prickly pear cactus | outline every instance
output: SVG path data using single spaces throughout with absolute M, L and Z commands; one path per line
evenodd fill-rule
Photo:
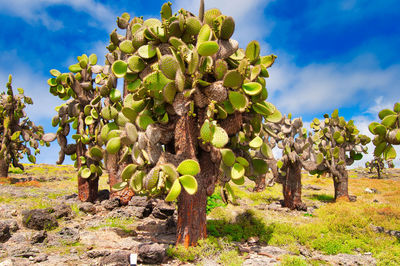
M 47 81 L 50 87 L 50 93 L 67 102 L 56 108 L 57 114 L 52 120 L 52 125 L 59 128 L 56 134 L 48 134 L 48 140 L 52 141 L 56 139 L 61 148 L 57 164 L 62 164 L 66 155 L 70 156 L 78 170 L 78 176 L 79 198 L 83 201 L 95 201 L 97 194 L 98 178 L 102 175 L 104 151 L 102 147 L 104 142 L 99 135 L 106 120 L 108 114 L 102 113 L 102 105 L 108 101 L 109 97 L 109 91 L 103 92 L 108 83 L 115 83 L 115 81 L 106 77 L 107 70 L 97 64 L 97 56 L 94 54 L 88 56 L 85 54 L 78 56 L 78 63 L 74 64 L 69 67 L 70 73 L 62 73 L 54 69 L 50 70 L 50 74 L 54 76 Z M 72 137 L 75 143 L 68 144 L 67 137 L 70 133 L 72 128 L 73 132 Z
M 274 161 L 278 171 L 273 171 L 275 179 L 283 185 L 284 206 L 289 208 L 302 210 L 306 209 L 306 205 L 301 200 L 301 172 L 304 162 L 310 159 L 309 152 L 310 146 L 310 140 L 307 136 L 307 130 L 303 126 L 302 118 L 291 119 L 291 113 L 288 117 L 284 117 L 279 123 L 267 123 L 265 124 L 269 137 L 269 142 L 277 145 L 277 146 L 282 152 L 282 156 L 278 161 Z
M 385 168 L 385 165 L 383 160 L 382 157 L 374 157 L 371 161 L 367 161 L 365 164 L 365 167 L 369 170 L 367 171 L 371 174 L 376 171 L 379 179 L 381 178 L 381 172 L 382 174 Z M 389 165 L 389 162 L 388 163 Z
M 10 164 L 23 170 L 23 165 L 18 162 L 22 159 L 25 153 L 30 162 L 35 163 L 36 161 L 36 155 L 40 152 L 39 145 L 49 145 L 49 142 L 43 136 L 44 132 L 42 126 L 36 126 L 27 116 L 25 109 L 26 105 L 33 103 L 31 98 L 24 95 L 24 90 L 18 87 L 18 94 L 15 95 L 12 88 L 12 77 L 10 74 L 7 86 L 7 92 L 0 92 L 0 135 L 1 139 L 0 156 L 0 176 L 7 177 L 8 169 Z
M 325 172 L 332 174 L 334 182 L 335 192 L 335 199 L 342 197 L 349 198 L 348 191 L 348 175 L 345 166 L 353 164 L 354 161 L 362 159 L 362 154 L 367 152 L 367 148 L 365 145 L 370 142 L 370 137 L 358 133 L 359 131 L 354 124 L 353 120 L 346 122 L 344 117 L 339 117 L 337 108 L 330 117 L 328 114 L 323 115 L 325 120 L 321 121 L 315 118 L 310 125 L 314 131 L 314 135 L 312 136 L 313 146 L 313 150 L 310 150 L 310 157 L 315 166 L 309 168 L 313 174 L 317 173 L 318 174 Z
M 385 109 L 379 112 L 380 123 L 378 122 L 373 122 L 369 125 L 369 129 L 371 133 L 375 135 L 374 139 L 372 141 L 375 147 L 374 152 L 374 157 L 379 157 L 387 161 L 395 159 L 397 155 L 393 145 L 400 145 L 400 103 L 395 103 L 393 109 Z
M 101 139 L 105 142 L 107 154 L 120 154 L 118 166 L 125 165 L 120 171 L 121 181 L 113 186 L 113 190 L 122 190 L 128 187 L 136 193 L 157 196 L 165 195 L 168 202 L 178 199 L 178 242 L 193 246 L 199 238 L 205 237 L 205 216 L 206 196 L 212 194 L 217 180 L 230 192 L 229 182 L 243 184 L 245 178 L 265 174 L 269 168 L 262 153 L 262 137 L 265 132 L 260 121 L 279 122 L 282 114 L 267 100 L 266 79 L 268 75 L 268 68 L 274 63 L 275 55 L 261 56 L 259 42 L 251 41 L 245 49 L 240 49 L 237 41 L 231 39 L 235 26 L 233 18 L 222 14 L 217 8 L 203 12 L 202 7 L 198 17 L 183 9 L 174 14 L 168 2 L 161 7 L 161 19 L 132 18 L 126 13 L 117 19 L 118 28 L 111 33 L 105 69 L 103 78 L 110 80 L 123 80 L 123 100 L 110 101 L 104 113 L 111 114 L 101 133 Z M 116 83 L 107 83 L 107 90 L 116 91 Z M 188 225 L 194 221 L 201 226 Z

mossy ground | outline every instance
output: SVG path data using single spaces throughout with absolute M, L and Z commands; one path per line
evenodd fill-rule
M 357 202 L 333 201 L 333 183 L 331 178 L 303 175 L 303 201 L 309 206 L 319 206 L 313 213 L 297 212 L 298 211 L 284 212 L 258 209 L 259 204 L 269 204 L 282 198 L 281 185 L 277 184 L 272 187 L 267 187 L 265 191 L 256 193 L 250 192 L 254 185 L 250 180 L 242 186 L 232 186 L 241 206 L 228 205 L 213 208 L 208 215 L 208 228 L 210 238 L 188 251 L 178 247 L 169 249 L 170 255 L 183 261 L 193 261 L 199 264 L 204 258 L 215 257 L 222 265 L 240 265 L 245 257 L 232 245 L 232 241 L 243 242 L 256 235 L 261 243 L 285 248 L 293 254 L 281 258 L 282 265 L 319 265 L 317 261 L 306 260 L 298 255 L 301 248 L 326 254 L 348 253 L 353 254 L 371 252 L 376 259 L 379 265 L 400 265 L 400 240 L 386 234 L 373 231 L 372 226 L 381 226 L 389 230 L 400 230 L 400 183 L 399 170 L 391 170 L 384 179 L 369 179 L 359 171 L 350 171 L 349 188 L 350 194 L 357 196 Z M 24 173 L 15 170 L 10 173 L 11 178 L 23 178 L 28 176 L 46 177 L 39 182 L 34 180 L 10 184 L 9 179 L 1 178 L 0 183 L 19 187 L 24 190 L 23 197 L 9 193 L 1 193 L 0 204 L 9 204 L 24 208 L 46 208 L 51 206 L 53 200 L 61 196 L 77 193 L 77 182 L 76 173 L 72 166 L 42 165 L 25 165 L 26 169 Z M 135 221 L 120 221 L 109 219 L 98 227 L 117 227 L 132 231 L 130 224 Z M 107 189 L 107 175 L 100 178 L 100 189 Z M 375 188 L 379 193 L 371 194 L 365 192 L 365 188 Z M 79 218 L 80 213 L 77 206 L 72 205 L 72 208 Z M 321 190 L 313 190 L 311 186 L 318 187 Z

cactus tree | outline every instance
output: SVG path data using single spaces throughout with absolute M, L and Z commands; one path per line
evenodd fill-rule
M 275 124 L 271 123 L 267 123 L 266 125 L 269 130 L 270 137 L 273 143 L 277 143 L 278 148 L 282 149 L 282 157 L 276 163 L 279 171 L 273 171 L 275 174 L 274 178 L 278 181 L 277 182 L 282 184 L 284 198 L 283 205 L 288 208 L 302 210 L 306 209 L 306 205 L 301 201 L 301 172 L 303 165 L 309 158 L 310 141 L 307 137 L 307 132 L 305 128 L 303 128 L 303 123 L 301 118 L 291 119 L 291 115 L 289 113 L 288 118 L 284 117 L 280 122 Z
M 101 147 L 102 142 L 99 138 L 101 128 L 104 120 L 100 114 L 102 105 L 100 87 L 95 86 L 96 81 L 101 84 L 111 81 L 99 79 L 102 75 L 103 67 L 95 64 L 97 63 L 97 57 L 93 54 L 88 56 L 85 54 L 78 56 L 78 63 L 74 64 L 69 67 L 70 72 L 66 73 L 61 73 L 57 70 L 53 69 L 49 71 L 53 77 L 48 80 L 50 91 L 53 95 L 57 96 L 67 102 L 56 108 L 57 114 L 52 120 L 52 125 L 58 128 L 56 135 L 49 133 L 47 139 L 50 141 L 57 140 L 61 148 L 57 164 L 62 164 L 66 155 L 70 155 L 78 170 L 78 196 L 81 201 L 93 201 L 96 199 L 98 190 L 98 179 L 102 172 L 103 149 Z M 67 137 L 70 134 L 71 128 L 76 132 L 71 136 L 75 142 L 68 144 Z M 95 79 L 93 74 L 98 74 L 99 78 Z
M 178 201 L 177 244 L 196 245 L 198 239 L 206 237 L 206 198 L 213 193 L 216 182 L 220 180 L 222 187 L 229 189 L 229 180 L 243 184 L 245 175 L 264 174 L 267 170 L 265 161 L 257 157 L 262 141 L 261 122 L 263 118 L 273 122 L 281 119 L 280 113 L 272 104 L 265 102 L 267 95 L 265 80 L 268 75 L 267 68 L 273 64 L 275 56 L 260 56 L 259 42 L 251 41 L 245 50 L 238 47 L 238 42 L 231 39 L 235 26 L 233 18 L 222 14 L 217 8 L 203 12 L 202 8 L 198 17 L 183 9 L 174 15 L 169 2 L 161 8 L 161 20 L 134 18 L 125 13 L 117 20 L 119 30 L 125 30 L 124 34 L 112 31 L 105 69 L 111 69 L 106 78 L 115 77 L 124 83 L 123 101 L 114 101 L 106 108 L 114 114 L 103 127 L 101 138 L 106 142 L 106 155 L 120 154 L 118 165 L 126 165 L 118 173 L 120 181 L 113 186 L 114 191 L 129 188 L 139 194 L 154 196 L 166 195 L 166 201 Z M 110 83 L 108 89 L 114 90 L 116 85 Z M 224 173 L 220 175 L 220 165 Z
M 393 109 L 385 109 L 379 112 L 380 123 L 376 122 L 372 122 L 369 126 L 370 132 L 375 135 L 373 141 L 374 146 L 375 144 L 374 155 L 376 157 L 381 158 L 386 161 L 390 161 L 396 158 L 396 152 L 393 145 L 400 145 L 400 103 L 395 103 Z
M 10 74 L 7 86 L 7 92 L 0 92 L 0 139 L 1 143 L 0 154 L 0 177 L 7 177 L 10 163 L 15 167 L 17 167 L 23 170 L 23 166 L 18 162 L 26 154 L 30 162 L 35 163 L 36 161 L 35 155 L 41 151 L 38 149 L 39 143 L 42 145 L 49 143 L 42 141 L 43 134 L 44 132 L 42 126 L 37 126 L 26 116 L 25 108 L 27 104 L 32 104 L 31 98 L 24 95 L 24 90 L 18 87 L 18 94 L 14 95 L 11 83 L 12 83 L 12 77 Z
M 342 198 L 349 199 L 348 188 L 348 174 L 345 166 L 352 165 L 354 161 L 362 158 L 362 154 L 367 152 L 366 144 L 370 143 L 370 138 L 361 134 L 354 124 L 353 120 L 345 121 L 344 117 L 339 117 L 337 108 L 331 115 L 325 114 L 323 122 L 315 118 L 311 124 L 311 128 L 315 131 L 312 137 L 313 143 L 313 150 L 309 151 L 312 161 L 307 164 L 308 168 L 311 172 L 320 174 L 324 172 L 330 173 L 333 177 L 335 194 L 335 199 Z

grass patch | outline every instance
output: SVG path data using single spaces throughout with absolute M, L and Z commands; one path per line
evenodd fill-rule
M 281 264 L 279 265 L 284 266 L 307 266 L 309 265 L 306 260 L 300 257 L 296 256 L 288 255 L 286 255 L 282 257 Z
M 103 223 L 97 226 L 91 227 L 88 229 L 93 230 L 97 230 L 103 228 L 109 227 L 114 228 L 119 228 L 123 230 L 124 232 L 129 234 L 129 233 L 133 232 L 135 228 L 133 227 L 134 219 L 132 218 L 121 218 L 117 217 L 119 218 L 106 218 Z
M 194 247 L 189 247 L 187 250 L 183 245 L 174 246 L 170 246 L 167 250 L 167 255 L 172 258 L 178 259 L 182 262 L 198 262 L 197 266 L 198 265 L 203 265 L 201 260 L 214 260 L 224 265 L 236 266 L 237 265 L 242 265 L 243 260 L 234 244 L 232 244 L 229 240 L 222 238 L 215 238 L 211 236 L 203 240 L 199 240 L 198 245 Z
M 307 198 L 309 198 L 309 199 L 317 201 L 326 202 L 332 202 L 334 201 L 334 197 L 330 195 L 324 194 L 313 194 Z

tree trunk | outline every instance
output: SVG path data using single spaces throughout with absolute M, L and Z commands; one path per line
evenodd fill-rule
M 0 177 L 8 177 L 9 163 L 5 162 L 7 161 L 3 159 L 0 159 Z
M 380 163 L 378 160 L 377 165 L 377 169 L 378 179 L 381 179 L 381 170 Z
M 265 190 L 266 184 L 266 176 L 264 175 L 260 175 L 262 176 L 257 176 L 255 182 L 255 187 L 253 191 L 254 192 L 261 192 Z
M 348 174 L 346 170 L 342 171 L 340 171 L 340 175 L 339 176 L 335 176 L 333 177 L 335 193 L 335 200 L 339 199 L 340 198 L 344 199 L 349 200 L 348 187 Z
M 293 210 L 293 209 L 302 210 L 306 210 L 306 205 L 302 202 L 301 197 L 301 171 L 302 167 L 299 162 L 292 163 L 288 161 L 288 165 L 286 171 L 286 177 L 282 178 L 283 180 L 282 184 L 283 188 L 284 202 L 284 207 L 287 207 Z
M 86 202 L 93 202 L 96 200 L 98 192 L 98 178 L 92 179 L 90 178 L 92 177 L 86 178 L 88 179 L 82 178 L 78 173 L 78 196 L 81 201 Z M 77 157 L 77 167 L 79 170 L 82 165 L 82 163 L 80 157 L 84 155 L 85 154 L 83 145 L 80 141 L 77 145 L 76 151 Z

